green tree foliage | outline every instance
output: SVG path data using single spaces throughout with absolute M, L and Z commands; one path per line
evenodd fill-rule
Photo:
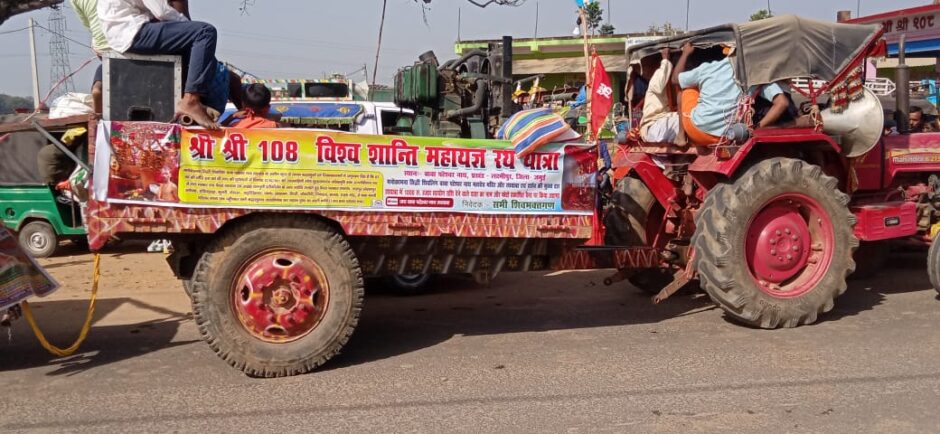
M 750 21 L 756 21 L 764 19 L 773 17 L 773 15 L 770 11 L 765 9 L 761 9 L 750 16 Z
M 599 34 L 602 35 L 609 36 L 614 34 L 615 32 L 615 27 L 612 25 L 608 23 L 609 24 L 605 24 L 600 27 Z
M 600 29 L 603 18 L 604 11 L 598 2 L 590 2 L 584 9 L 588 29 L 593 33 Z
M 15 109 L 23 108 L 28 109 L 32 109 L 33 105 L 32 98 L 27 98 L 8 95 L 4 94 L 0 94 L 0 114 L 7 114 L 14 113 Z

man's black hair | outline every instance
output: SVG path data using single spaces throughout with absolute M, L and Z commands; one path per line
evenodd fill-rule
M 271 97 L 271 92 L 267 87 L 259 83 L 255 83 L 248 85 L 244 92 L 245 96 L 244 101 L 246 107 L 255 110 L 262 110 L 266 108 L 270 105 Z
M 922 108 L 918 106 L 911 106 L 909 110 L 909 113 L 919 113 L 923 114 L 923 108 Z

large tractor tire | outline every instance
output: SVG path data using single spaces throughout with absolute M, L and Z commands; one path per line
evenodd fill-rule
M 18 233 L 19 242 L 22 248 L 32 256 L 36 258 L 45 258 L 53 256 L 58 247 L 58 239 L 55 230 L 50 223 L 40 220 L 36 220 L 28 223 L 22 227 Z
M 655 235 L 655 228 L 663 216 L 663 210 L 649 189 L 641 180 L 631 177 L 625 177 L 618 182 L 611 201 L 611 206 L 606 215 L 604 221 L 606 230 L 605 241 L 607 245 L 628 247 L 635 246 L 646 246 L 653 241 Z M 658 293 L 674 279 L 672 275 L 667 269 L 642 269 L 633 271 L 628 280 L 632 285 L 647 293 L 654 295 Z
M 190 285 L 194 315 L 199 331 L 214 352 L 234 367 L 252 376 L 277 377 L 306 373 L 321 365 L 338 353 L 350 337 L 358 321 L 363 301 L 363 279 L 357 258 L 344 237 L 322 222 L 299 215 L 287 216 L 261 216 L 221 235 L 210 245 L 197 264 Z
M 730 183 L 720 184 L 709 192 L 700 211 L 696 216 L 695 263 L 703 288 L 730 317 L 743 323 L 764 328 L 791 327 L 815 322 L 820 314 L 832 310 L 835 298 L 846 291 L 846 278 L 854 269 L 853 252 L 859 243 L 853 233 L 855 218 L 847 208 L 849 197 L 837 189 L 838 180 L 824 174 L 820 167 L 796 159 L 774 158 L 757 163 Z
M 940 294 L 940 242 L 940 235 L 938 235 L 932 242 L 928 252 L 927 263 L 927 269 L 930 282 L 934 289 Z

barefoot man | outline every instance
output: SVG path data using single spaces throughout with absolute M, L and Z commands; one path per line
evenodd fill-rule
M 215 28 L 207 23 L 191 21 L 183 14 L 172 7 L 167 0 L 98 0 L 98 17 L 110 48 L 119 52 L 154 55 L 180 55 L 188 57 L 188 68 L 183 97 L 176 107 L 177 115 L 188 115 L 201 126 L 211 129 L 219 128 L 217 122 L 208 115 L 206 108 L 200 101 L 200 97 L 210 91 L 211 82 L 217 71 L 218 64 L 215 55 L 217 36 Z

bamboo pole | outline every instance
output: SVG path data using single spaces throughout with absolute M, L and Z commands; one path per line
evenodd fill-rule
M 589 49 L 589 43 L 588 26 L 584 8 L 579 8 L 579 14 L 581 25 L 581 31 L 584 42 L 584 53 L 586 65 L 585 76 L 586 79 L 585 84 L 586 101 L 585 106 L 587 114 L 587 129 L 589 136 L 593 139 L 594 134 L 593 131 L 591 118 L 592 82 L 592 64 Z

